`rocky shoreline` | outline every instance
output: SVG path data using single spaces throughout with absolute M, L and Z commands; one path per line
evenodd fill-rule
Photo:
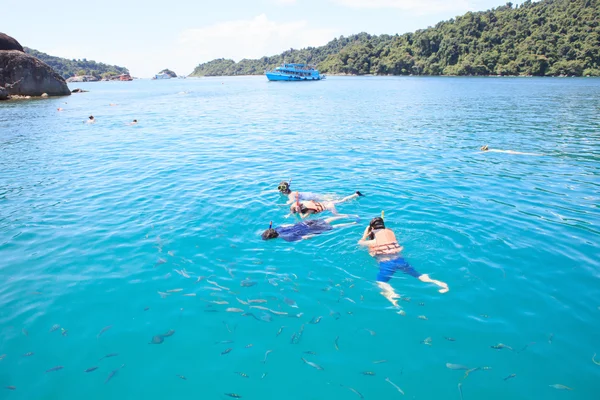
M 24 52 L 22 47 L 17 40 L 3 33 L 0 33 L 0 100 L 5 100 L 10 98 L 19 99 L 24 98 L 58 96 L 64 96 L 72 94 L 64 79 L 49 66 L 38 59 Z

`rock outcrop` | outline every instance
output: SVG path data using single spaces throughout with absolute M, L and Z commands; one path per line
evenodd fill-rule
M 17 40 L 5 34 L 0 32 L 0 50 L 17 50 L 23 52 L 25 52 L 23 48 Z
M 0 88 L 0 100 L 6 100 L 8 97 L 8 92 L 5 88 L 1 87 Z
M 13 38 L 0 32 L 0 86 L 6 89 L 9 95 L 30 96 L 41 96 L 44 92 L 51 96 L 70 95 L 70 91 L 64 79 L 49 66 L 38 59 L 25 53 L 19 43 Z
M 77 76 L 71 77 L 66 80 L 67 83 L 78 82 L 95 82 L 99 81 L 99 79 L 92 75 L 80 75 L 82 76 Z

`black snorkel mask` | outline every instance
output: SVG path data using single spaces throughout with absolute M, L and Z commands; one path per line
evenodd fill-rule
M 385 225 L 383 219 L 384 218 L 378 217 L 371 219 L 369 226 L 370 228 L 370 232 L 369 236 L 372 241 L 374 238 L 374 231 L 376 230 L 385 229 Z
M 292 181 L 291 178 L 288 182 L 284 181 L 281 182 L 278 186 L 278 191 L 284 194 L 287 194 L 291 193 L 290 186 Z

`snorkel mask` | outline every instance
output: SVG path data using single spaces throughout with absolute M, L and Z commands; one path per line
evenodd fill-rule
M 371 240 L 375 239 L 374 238 L 374 231 L 376 230 L 385 229 L 385 225 L 382 217 L 375 217 L 370 221 L 369 225 L 370 229 L 370 233 L 369 235 Z
M 290 189 L 291 181 L 292 181 L 290 178 L 289 182 L 283 181 L 278 185 L 278 191 L 284 194 L 288 194 L 292 191 Z

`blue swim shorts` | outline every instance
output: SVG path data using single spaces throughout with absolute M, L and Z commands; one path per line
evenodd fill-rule
M 421 274 L 408 264 L 402 257 L 399 257 L 394 259 L 379 262 L 379 266 L 380 270 L 377 276 L 377 281 L 384 282 L 388 282 L 396 271 L 401 271 L 405 274 L 418 278 Z

